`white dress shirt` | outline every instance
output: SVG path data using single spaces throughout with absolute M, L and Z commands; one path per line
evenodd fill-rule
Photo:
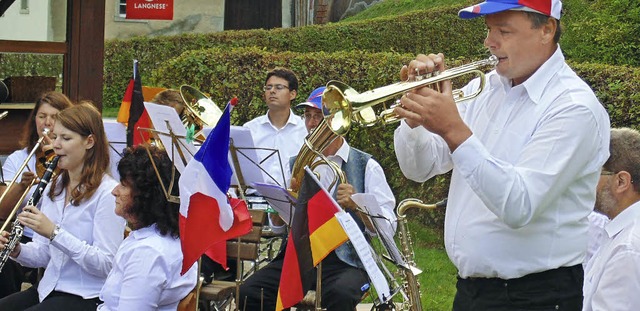
M 249 128 L 256 148 L 262 148 L 275 149 L 279 151 L 279 158 L 275 155 L 268 157 L 274 152 L 270 150 L 255 150 L 260 160 L 268 159 L 262 163 L 262 167 L 274 178 L 265 177 L 267 183 L 276 183 L 282 186 L 286 185 L 283 173 L 289 172 L 289 158 L 298 154 L 306 136 L 307 132 L 304 122 L 300 116 L 296 115 L 290 110 L 289 119 L 283 128 L 277 129 L 270 121 L 267 114 L 258 117 L 244 124 L 244 127 Z
M 39 298 L 41 302 L 54 290 L 78 295 L 86 299 L 98 297 L 100 291 L 112 267 L 113 259 L 118 248 L 124 237 L 125 220 L 115 214 L 115 200 L 111 192 L 118 183 L 108 175 L 104 175 L 101 184 L 94 194 L 76 206 L 69 204 L 65 206 L 65 190 L 52 201 L 46 194 L 42 199 L 42 212 L 53 222 L 60 225 L 60 231 L 51 243 L 48 237 L 35 234 L 32 242 L 22 245 L 20 254 L 15 260 L 25 267 L 46 267 L 45 272 L 38 286 Z M 48 194 L 50 186 L 44 192 Z
M 587 267 L 588 263 L 597 251 L 604 241 L 606 241 L 607 237 L 605 229 L 606 224 L 609 222 L 609 218 L 598 212 L 594 211 L 589 214 L 588 219 L 589 223 L 588 236 L 588 245 L 585 260 L 583 263 L 583 269 Z
M 7 158 L 2 168 L 3 170 L 3 175 L 7 184 L 19 173 L 18 170 L 27 158 L 30 150 L 24 149 L 18 150 L 10 154 Z M 28 192 L 28 194 L 24 197 L 23 201 L 16 212 L 16 215 L 20 213 L 35 191 L 37 185 L 35 184 Z M 36 160 L 34 155 L 28 162 L 27 166 L 23 172 L 27 171 L 27 167 L 32 172 L 36 172 Z M 23 235 L 32 239 L 34 233 L 32 229 L 25 226 Z M 18 184 L 21 180 L 21 172 L 16 181 Z M 42 204 L 38 204 L 39 207 Z M 43 176 L 38 176 L 39 178 Z
M 420 182 L 453 169 L 445 219 L 445 245 L 449 257 L 458 269 L 461 277 L 495 277 L 509 279 L 560 267 L 582 264 L 587 246 L 588 215 L 594 207 L 595 191 L 601 167 L 608 157 L 610 124 L 607 113 L 589 87 L 566 64 L 559 46 L 555 53 L 530 77 L 522 84 L 512 87 L 511 82 L 492 71 L 486 76 L 488 85 L 476 99 L 463 102 L 457 106 L 462 118 L 473 134 L 452 153 L 443 139 L 421 127 L 410 129 L 403 120 L 394 137 L 396 154 L 402 171 L 407 178 Z M 475 79 L 462 90 L 468 94 L 479 86 L 479 79 Z
M 183 257 L 179 238 L 174 238 L 169 235 L 161 235 L 155 225 L 132 231 L 119 248 L 115 259 L 114 266 L 109 275 L 100 294 L 100 299 L 105 302 L 97 308 L 102 311 L 133 310 L 139 311 L 150 310 L 166 311 L 176 310 L 179 303 L 196 285 L 198 277 L 198 267 L 195 263 L 184 275 L 180 275 Z
M 585 273 L 583 311 L 621 311 L 638 310 L 640 306 L 640 202 L 636 202 L 620 213 L 606 225 L 607 240 L 602 245 L 587 266 Z
M 372 158 L 367 161 L 365 169 L 364 191 L 375 195 L 375 198 L 382 211 L 385 218 L 389 220 L 387 227 L 378 229 L 388 231 L 394 236 L 397 226 L 397 219 L 394 211 L 395 207 L 395 198 L 388 184 L 383 170 L 379 163 Z M 320 184 L 332 194 L 338 186 L 334 186 L 332 189 L 328 189 L 334 178 L 334 172 L 326 165 L 319 165 L 313 170 L 319 174 Z M 350 148 L 345 139 L 342 145 L 335 154 L 326 158 L 341 167 L 348 159 Z M 273 231 L 278 234 L 284 232 L 285 225 L 281 226 L 275 226 L 270 222 Z M 287 178 L 290 179 L 292 173 L 288 171 Z

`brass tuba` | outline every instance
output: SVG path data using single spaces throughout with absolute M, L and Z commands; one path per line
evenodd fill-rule
M 202 130 L 206 127 L 213 127 L 221 117 L 222 113 L 221 109 L 207 96 L 204 93 L 189 85 L 182 85 L 180 88 L 180 93 L 182 98 L 185 103 L 185 108 L 183 113 L 181 119 L 186 128 L 194 127 L 195 133 L 194 137 L 198 140 L 204 141 L 205 136 Z
M 453 90 L 454 100 L 458 102 L 475 98 L 483 90 L 485 83 L 485 76 L 481 68 L 489 66 L 495 66 L 498 62 L 498 58 L 493 55 L 486 59 L 446 70 L 440 73 L 431 73 L 426 76 L 420 76 L 414 81 L 400 82 L 361 93 L 356 92 L 353 88 L 339 81 L 331 81 L 327 84 L 327 88 L 323 95 L 323 104 L 330 110 L 330 115 L 326 117 L 332 130 L 339 135 L 345 135 L 350 128 L 352 122 L 364 126 L 368 126 L 391 123 L 400 120 L 393 110 L 394 106 L 389 108 L 383 107 L 382 111 L 378 113 L 373 107 L 379 104 L 400 96 L 408 91 L 427 86 L 437 85 L 441 82 L 449 80 L 469 74 L 476 74 L 480 79 L 480 87 L 476 92 L 466 95 L 460 90 Z

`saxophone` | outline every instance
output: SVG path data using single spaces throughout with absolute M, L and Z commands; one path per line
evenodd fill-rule
M 9 242 L 5 246 L 0 253 L 0 273 L 9 257 L 9 255 L 15 248 L 22 238 L 24 232 L 24 228 L 17 219 L 13 223 L 12 229 L 9 238 Z M 37 205 L 42 196 L 44 190 L 54 175 L 54 171 L 58 163 L 59 156 L 55 156 L 49 164 L 35 191 L 28 201 L 27 205 L 31 205 L 33 206 Z
M 407 222 L 406 211 L 411 208 L 432 209 L 442 208 L 446 206 L 446 199 L 434 204 L 425 204 L 421 201 L 416 199 L 405 199 L 397 206 L 397 217 L 399 233 L 400 249 L 407 265 L 397 267 L 401 270 L 403 280 L 402 284 L 402 288 L 408 300 L 403 302 L 401 310 L 412 311 L 422 311 L 420 285 L 415 273 L 412 269 L 415 265 L 413 248 L 410 234 L 407 227 Z

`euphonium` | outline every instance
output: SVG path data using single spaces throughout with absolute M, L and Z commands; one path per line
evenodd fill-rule
M 9 238 L 9 242 L 4 247 L 0 253 L 0 272 L 1 272 L 10 254 L 20 241 L 24 232 L 24 228 L 17 219 L 13 222 L 13 226 Z M 44 190 L 53 176 L 54 176 L 54 171 L 60 156 L 55 156 L 49 164 L 36 189 L 28 201 L 27 205 L 36 206 L 43 195 Z M 11 219 L 16 210 L 14 210 L 8 219 Z M 22 200 L 17 204 L 19 205 Z
M 326 159 L 321 153 L 338 137 L 328 126 L 326 119 L 324 119 L 315 130 L 306 137 L 292 168 L 292 178 L 297 179 L 297 185 L 292 185 L 292 192 L 297 193 L 304 174 L 304 167 L 309 165 L 311 169 L 313 169 L 320 164 L 329 165 L 336 175 L 336 178 L 343 182 L 346 180 L 342 171 L 335 163 Z M 333 187 L 333 184 L 329 186 L 329 188 Z M 316 159 L 320 156 L 320 160 Z
M 193 87 L 188 85 L 182 85 L 180 88 L 180 93 L 182 98 L 185 103 L 185 107 L 181 119 L 183 125 L 188 128 L 193 126 L 195 130 L 195 138 L 204 141 L 205 136 L 202 130 L 207 126 L 211 127 L 215 126 L 222 115 L 222 111 L 220 109 L 210 98 L 200 91 Z
M 421 75 L 414 81 L 400 82 L 361 93 L 356 92 L 353 88 L 339 81 L 330 81 L 327 85 L 322 99 L 323 103 L 329 110 L 331 114 L 327 118 L 331 129 L 339 135 L 345 135 L 350 128 L 352 122 L 365 126 L 390 123 L 401 120 L 393 111 L 393 107 L 386 109 L 379 113 L 374 110 L 374 106 L 400 96 L 408 91 L 426 86 L 437 85 L 441 82 L 453 79 L 468 74 L 477 74 L 480 79 L 480 88 L 472 94 L 465 94 L 460 90 L 453 90 L 454 100 L 458 102 L 475 98 L 483 90 L 485 83 L 485 76 L 481 68 L 489 66 L 495 66 L 498 62 L 498 58 L 493 55 L 486 59 L 458 67 L 452 68 L 439 73 L 431 73 L 426 77 Z
M 400 242 L 400 250 L 407 265 L 398 267 L 401 271 L 403 279 L 402 284 L 403 290 L 408 300 L 402 304 L 402 310 L 421 311 L 422 309 L 420 294 L 420 285 L 417 278 L 417 274 L 412 269 L 415 265 L 414 255 L 411 238 L 407 225 L 406 211 L 411 208 L 431 209 L 441 208 L 446 206 L 446 199 L 435 204 L 425 204 L 421 201 L 416 199 L 405 199 L 397 206 L 397 217 L 399 233 L 398 237 Z

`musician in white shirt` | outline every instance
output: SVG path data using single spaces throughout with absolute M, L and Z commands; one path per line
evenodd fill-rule
M 263 88 L 265 100 L 268 107 L 267 113 L 244 124 L 244 127 L 249 128 L 256 148 L 267 148 L 271 150 L 255 150 L 260 159 L 268 159 L 261 165 L 270 176 L 266 176 L 266 182 L 278 184 L 282 186 L 286 186 L 286 180 L 283 175 L 288 169 L 288 158 L 297 155 L 307 133 L 303 120 L 291 110 L 292 101 L 297 97 L 298 87 L 298 80 L 294 72 L 286 68 L 276 68 L 268 72 Z M 277 155 L 268 156 L 274 152 L 272 150 L 278 150 Z
M 486 75 L 486 84 L 478 97 L 455 105 L 450 81 L 443 82 L 441 92 L 426 86 L 405 94 L 395 112 L 404 119 L 394 135 L 395 151 L 402 171 L 407 178 L 420 182 L 452 170 L 445 222 L 445 248 L 459 275 L 453 310 L 518 310 L 540 308 L 580 311 L 582 303 L 583 262 L 587 246 L 587 218 L 595 202 L 595 189 L 601 167 L 608 157 L 609 121 L 607 113 L 590 88 L 566 63 L 558 43 L 561 34 L 560 19 L 562 3 L 558 0 L 521 1 L 488 0 L 480 4 L 461 10 L 458 16 L 465 18 L 483 16 L 488 32 L 483 44 L 499 59 L 495 70 Z M 420 55 L 400 72 L 409 79 L 433 70 L 445 71 L 443 54 Z M 461 90 L 470 95 L 479 88 L 480 79 L 475 79 Z
M 21 224 L 34 230 L 35 234 L 32 242 L 17 245 L 10 254 L 11 258 L 26 267 L 46 267 L 44 274 L 37 288 L 33 287 L 6 297 L 0 300 L 0 310 L 94 310 L 99 302 L 98 295 L 112 266 L 115 253 L 122 240 L 125 226 L 124 220 L 114 213 L 115 204 L 110 193 L 117 183 L 107 173 L 109 166 L 108 145 L 100 113 L 91 103 L 82 103 L 59 112 L 53 131 L 53 148 L 59 158 L 57 166 L 61 170 L 44 192 L 42 200 L 42 211 L 31 205 L 26 206 L 18 218 Z M 9 233 L 5 231 L 0 239 L 0 246 L 5 247 Z
M 100 294 L 100 299 L 105 302 L 97 308 L 102 311 L 131 310 L 176 310 L 179 303 L 195 286 L 198 278 L 197 264 L 193 264 L 184 275 L 180 275 L 183 257 L 179 236 L 178 218 L 179 212 L 179 203 L 170 202 L 164 192 L 163 186 L 168 187 L 171 183 L 173 164 L 164 150 L 151 146 L 139 146 L 125 149 L 122 159 L 117 163 L 121 182 L 113 191 L 116 204 L 115 212 L 126 219 L 132 231 L 117 251 L 113 267 Z M 168 194 L 177 194 L 177 180 L 173 189 L 166 189 Z M 155 167 L 163 183 L 156 176 Z
M 600 310 L 605 311 L 637 310 L 640 305 L 640 186 L 637 181 L 640 180 L 640 133 L 636 130 L 627 128 L 611 129 L 610 157 L 607 162 L 603 165 L 597 189 L 596 210 L 612 219 L 605 227 L 605 240 L 588 264 L 585 273 L 583 310 L 588 311 Z

